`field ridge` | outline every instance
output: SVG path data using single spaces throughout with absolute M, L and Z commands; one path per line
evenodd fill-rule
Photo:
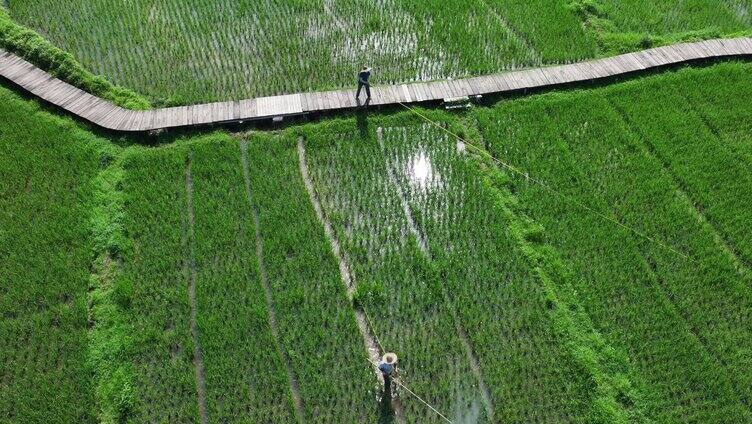
M 194 360 L 198 403 L 200 419 L 202 424 L 208 424 L 208 418 L 206 402 L 206 381 L 203 354 L 199 341 L 198 326 L 197 322 L 198 314 L 198 309 L 196 291 L 196 284 L 197 274 L 195 256 L 195 230 L 193 196 L 193 179 L 191 170 L 192 160 L 192 152 L 186 157 L 185 172 L 186 208 L 188 217 L 185 238 L 187 259 L 185 262 L 185 272 L 188 279 L 188 293 L 190 305 L 190 329 L 194 344 Z
M 297 419 L 300 424 L 304 423 L 303 405 L 300 393 L 300 385 L 294 371 L 288 354 L 281 344 L 273 298 L 264 261 L 263 246 L 263 240 L 261 232 L 258 208 L 254 200 L 249 170 L 247 140 L 240 140 L 239 145 L 241 152 L 241 163 L 243 170 L 245 189 L 251 211 L 255 229 L 256 251 L 256 256 L 258 263 L 261 284 L 263 288 L 266 300 L 267 314 L 269 324 L 275 343 L 276 350 L 283 359 L 285 364 Z
M 132 366 L 128 361 L 133 342 L 132 337 L 133 329 L 125 315 L 128 302 L 122 299 L 119 292 L 122 291 L 120 271 L 123 250 L 127 248 L 122 219 L 124 212 L 123 193 L 120 187 L 124 173 L 121 161 L 121 151 L 114 149 L 103 157 L 108 163 L 95 178 L 93 184 L 95 202 L 93 206 L 91 222 L 95 256 L 93 260 L 89 288 L 89 334 L 90 342 L 88 363 L 92 367 L 98 418 L 104 423 L 122 422 L 134 408 L 134 376 Z

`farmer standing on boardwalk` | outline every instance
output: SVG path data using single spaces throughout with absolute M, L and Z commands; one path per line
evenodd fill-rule
M 360 94 L 363 87 L 365 87 L 366 94 L 368 101 L 371 97 L 369 80 L 371 73 L 371 68 L 364 66 L 358 74 L 358 87 L 356 95 L 356 99 L 359 99 Z

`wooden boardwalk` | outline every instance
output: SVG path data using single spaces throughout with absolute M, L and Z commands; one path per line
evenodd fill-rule
M 30 63 L 0 48 L 0 75 L 42 99 L 94 124 L 110 130 L 134 132 L 201 125 L 266 119 L 317 112 L 341 111 L 357 107 L 353 89 L 283 95 L 242 100 L 140 111 L 127 110 L 79 89 L 48 74 Z M 737 38 L 671 45 L 602 59 L 596 59 L 578 63 L 508 72 L 463 79 L 413 83 L 372 87 L 372 105 L 408 104 L 468 96 L 504 93 L 594 80 L 698 60 L 748 56 L 752 55 L 752 38 Z

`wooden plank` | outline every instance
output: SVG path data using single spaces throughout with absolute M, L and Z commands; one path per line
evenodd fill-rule
M 102 104 L 99 105 L 95 110 L 91 111 L 87 119 L 97 124 L 107 117 L 111 111 L 113 111 L 116 107 L 115 105 L 107 101 L 102 100 Z
M 111 127 L 110 128 L 114 130 L 121 130 L 122 128 L 123 123 L 129 118 L 132 112 L 132 111 L 124 109 L 121 109 L 118 114 L 117 119 L 110 123 Z
M 343 89 L 343 90 L 338 91 L 338 95 L 340 100 L 339 102 L 341 109 L 351 108 L 356 106 L 354 95 L 350 90 Z
M 470 96 L 474 93 L 473 92 L 469 84 L 466 79 L 459 79 L 454 81 L 455 83 L 456 88 L 458 89 L 461 96 Z
M 5 75 L 3 76 L 9 77 L 11 70 L 18 69 L 18 66 L 24 62 L 22 58 L 14 55 L 8 59 L 3 60 L 3 66 L 0 70 L 0 74 Z
M 422 102 L 427 101 L 429 97 L 427 92 L 426 89 L 426 83 L 422 82 L 418 83 L 412 84 L 415 97 L 418 102 Z
M 88 101 L 90 101 L 93 96 L 89 95 L 89 94 L 82 91 L 79 91 L 77 96 L 76 96 L 70 101 L 65 104 L 64 108 L 68 111 L 77 115 L 80 110 L 80 107 Z
M 143 120 L 142 121 L 140 128 L 143 131 L 147 131 L 155 129 L 153 125 L 154 125 L 154 121 L 156 113 L 155 110 L 147 110 L 149 111 L 145 111 L 145 116 Z
M 326 91 L 321 93 L 322 110 L 327 111 L 331 109 L 332 109 L 332 101 L 331 97 L 330 92 Z
M 343 90 L 331 91 L 332 103 L 332 110 L 339 110 L 344 109 L 347 102 Z
M 338 106 L 339 100 L 336 94 L 337 93 L 332 91 L 328 91 L 325 93 L 327 105 L 327 110 L 330 111 L 336 109 Z
M 141 116 L 141 111 L 131 111 L 128 113 L 128 117 L 121 125 L 121 129 L 125 131 L 136 131 L 138 128 L 137 123 Z
M 393 98 L 395 103 L 405 103 L 407 99 L 404 96 L 404 94 L 398 85 L 389 85 L 392 97 Z
M 18 78 L 27 73 L 32 69 L 32 65 L 27 62 L 21 60 L 8 66 L 3 74 L 5 76 L 10 80 L 15 82 Z

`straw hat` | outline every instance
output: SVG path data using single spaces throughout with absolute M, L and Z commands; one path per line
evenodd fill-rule
M 396 364 L 398 359 L 396 354 L 394 353 L 385 353 L 382 358 L 382 362 L 389 364 Z

